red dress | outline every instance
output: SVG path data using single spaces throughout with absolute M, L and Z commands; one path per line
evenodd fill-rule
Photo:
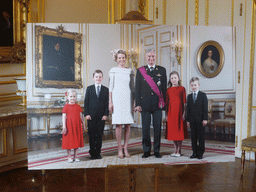
M 168 114 L 167 122 L 166 135 L 166 139 L 171 140 L 177 141 L 180 140 L 184 140 L 184 130 L 185 130 L 184 126 L 186 126 L 184 121 L 182 117 L 184 110 L 184 103 L 186 103 L 186 91 L 184 87 L 182 86 L 177 86 L 175 87 L 171 87 L 167 89 L 167 93 L 166 97 L 168 109 L 167 108 L 168 111 L 167 116 Z
M 76 104 L 66 104 L 63 108 L 62 113 L 66 113 L 66 123 L 67 133 L 65 134 L 63 134 L 62 141 L 62 149 L 72 149 L 85 146 L 84 145 L 83 139 L 82 122 L 80 117 L 80 113 L 82 112 L 80 105 Z

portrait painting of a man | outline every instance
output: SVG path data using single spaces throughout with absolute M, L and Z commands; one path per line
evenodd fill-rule
M 43 35 L 43 79 L 45 80 L 62 81 L 73 81 L 75 80 L 74 69 L 74 62 L 75 58 L 74 53 L 74 41 L 75 40 L 66 38 L 47 35 Z
M 14 46 L 13 45 L 13 1 L 11 0 L 3 0 L 1 1 L 0 12 L 0 47 Z

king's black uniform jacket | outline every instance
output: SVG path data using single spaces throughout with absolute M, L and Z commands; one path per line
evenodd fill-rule
M 136 92 L 136 106 L 141 106 L 142 110 L 149 111 L 155 111 L 160 109 L 158 105 L 159 98 L 150 86 L 146 81 L 139 70 L 138 68 L 136 78 L 136 88 L 135 86 Z M 151 76 L 151 77 L 157 85 L 158 89 L 162 92 L 164 100 L 165 102 L 166 96 L 167 79 L 166 74 L 166 69 L 163 67 L 156 65 L 154 70 L 150 72 L 150 70 L 146 64 L 145 68 L 147 73 L 147 74 Z

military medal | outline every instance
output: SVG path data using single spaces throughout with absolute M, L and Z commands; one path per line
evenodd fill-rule
M 161 81 L 159 80 L 157 83 L 158 87 L 159 86 L 161 85 Z

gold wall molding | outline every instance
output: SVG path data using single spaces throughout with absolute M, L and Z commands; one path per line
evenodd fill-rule
M 9 74 L 7 75 L 0 75 L 0 78 L 9 77 L 14 77 L 25 76 L 27 74 Z
M 150 0 L 139 0 L 138 5 L 138 9 L 141 14 L 147 19 L 148 19 L 149 15 L 149 7 L 148 6 L 149 2 L 148 1 Z
M 111 17 L 111 23 L 114 24 L 115 22 L 115 0 L 112 0 L 111 3 L 112 12 Z
M 16 81 L 14 80 L 12 81 L 0 81 L 0 85 L 14 84 L 16 84 Z
M 195 25 L 198 25 L 199 19 L 199 0 L 195 0 Z
M 3 149 L 1 152 L 0 157 L 2 163 L 1 167 L 2 166 L 0 171 L 4 171 L 14 169 L 20 167 L 25 167 L 27 164 L 27 153 L 26 155 L 27 149 L 26 145 L 27 135 L 27 127 L 26 129 L 27 123 L 27 118 L 26 109 L 19 107 L 15 105 L 11 105 L 7 107 L 2 107 L 1 112 L 2 110 L 2 115 L 0 118 L 0 133 L 2 130 L 0 141 L 2 145 Z M 21 131 L 22 135 L 18 134 L 13 131 L 17 129 Z M 15 145 L 18 143 L 23 143 L 19 146 Z M 13 114 L 15 115 L 8 115 L 9 114 Z M 20 113 L 18 114 L 14 114 L 16 113 Z
M 36 7 L 37 5 L 37 23 L 45 23 L 45 0 L 37 0 Z
M 145 10 L 146 14 L 145 15 L 146 19 L 149 19 L 149 2 L 148 1 L 150 0 L 145 0 L 146 4 L 145 5 Z
M 13 154 L 17 154 L 24 153 L 28 151 L 27 147 L 19 149 L 18 150 L 16 146 L 17 142 L 17 139 L 20 139 L 19 135 L 16 134 L 16 129 L 14 128 L 12 129 L 13 139 Z M 26 129 L 27 125 L 26 123 L 27 121 L 27 117 L 25 117 L 25 121 L 23 120 L 25 123 L 23 126 L 18 126 L 21 127 L 26 130 L 26 134 L 27 132 L 27 127 Z
M 126 12 L 126 0 L 108 0 L 108 24 L 115 24 L 116 22 L 116 20 L 121 20 L 125 14 Z
M 2 145 L 3 149 L 1 150 L 3 150 L 1 154 L 0 152 L 0 158 L 8 156 L 7 155 L 7 138 L 6 129 L 0 129 L 1 132 L 2 130 L 2 137 L 0 141 L 2 142 Z
M 153 0 L 153 23 L 155 23 L 155 18 L 156 14 L 155 9 L 156 11 L 155 7 L 156 3 L 154 2 L 157 0 Z
M 118 5 L 119 3 L 118 10 L 118 20 L 122 19 L 122 0 L 118 0 Z
M 27 119 L 27 114 L 25 113 L 23 114 L 15 115 L 5 116 L 0 118 L 0 129 L 5 129 L 10 128 L 17 127 L 21 126 L 26 125 Z
M 6 102 L 17 100 L 21 100 L 21 96 L 13 96 L 9 97 L 6 97 L 0 98 L 0 102 L 5 102 L 8 101 Z
M 166 25 L 166 0 L 163 0 L 163 16 L 162 14 L 163 20 L 163 25 Z
M 233 28 L 234 24 L 234 0 L 232 0 L 231 14 L 231 25 Z
M 209 24 L 209 0 L 206 0 L 205 11 L 205 25 L 208 26 Z
M 0 98 L 2 96 L 4 96 L 16 95 L 16 92 L 11 92 L 13 93 L 6 93 L 0 94 Z
M 188 25 L 188 0 L 186 0 L 186 25 Z
M 108 0 L 108 24 L 112 23 L 111 22 L 111 0 Z
M 12 133 L 13 149 L 13 154 L 17 154 L 27 152 L 27 148 L 17 149 L 16 147 L 17 139 L 19 139 L 21 138 L 16 136 L 18 135 L 15 133 L 15 129 L 20 127 L 27 131 L 26 127 L 27 125 L 27 114 L 25 112 L 24 114 L 5 116 L 0 118 L 0 130 L 1 130 L 5 131 L 3 133 L 4 138 L 3 139 L 3 143 L 5 156 L 6 156 L 7 146 L 6 142 L 7 138 L 6 130 L 8 129 L 12 129 Z M 1 153 L 0 156 L 2 155 Z
M 252 104 L 253 85 L 254 73 L 254 65 L 255 57 L 254 59 L 255 49 L 255 21 L 256 17 L 255 13 L 256 9 L 256 3 L 254 0 L 252 10 L 252 17 L 251 22 L 252 20 L 251 26 L 252 24 L 251 35 L 251 44 L 250 57 L 250 61 L 249 78 L 249 87 L 248 104 L 248 108 L 247 133 L 247 137 L 250 137 L 251 135 L 251 128 Z
M 213 102 L 225 102 L 236 101 L 236 99 L 212 99 Z

